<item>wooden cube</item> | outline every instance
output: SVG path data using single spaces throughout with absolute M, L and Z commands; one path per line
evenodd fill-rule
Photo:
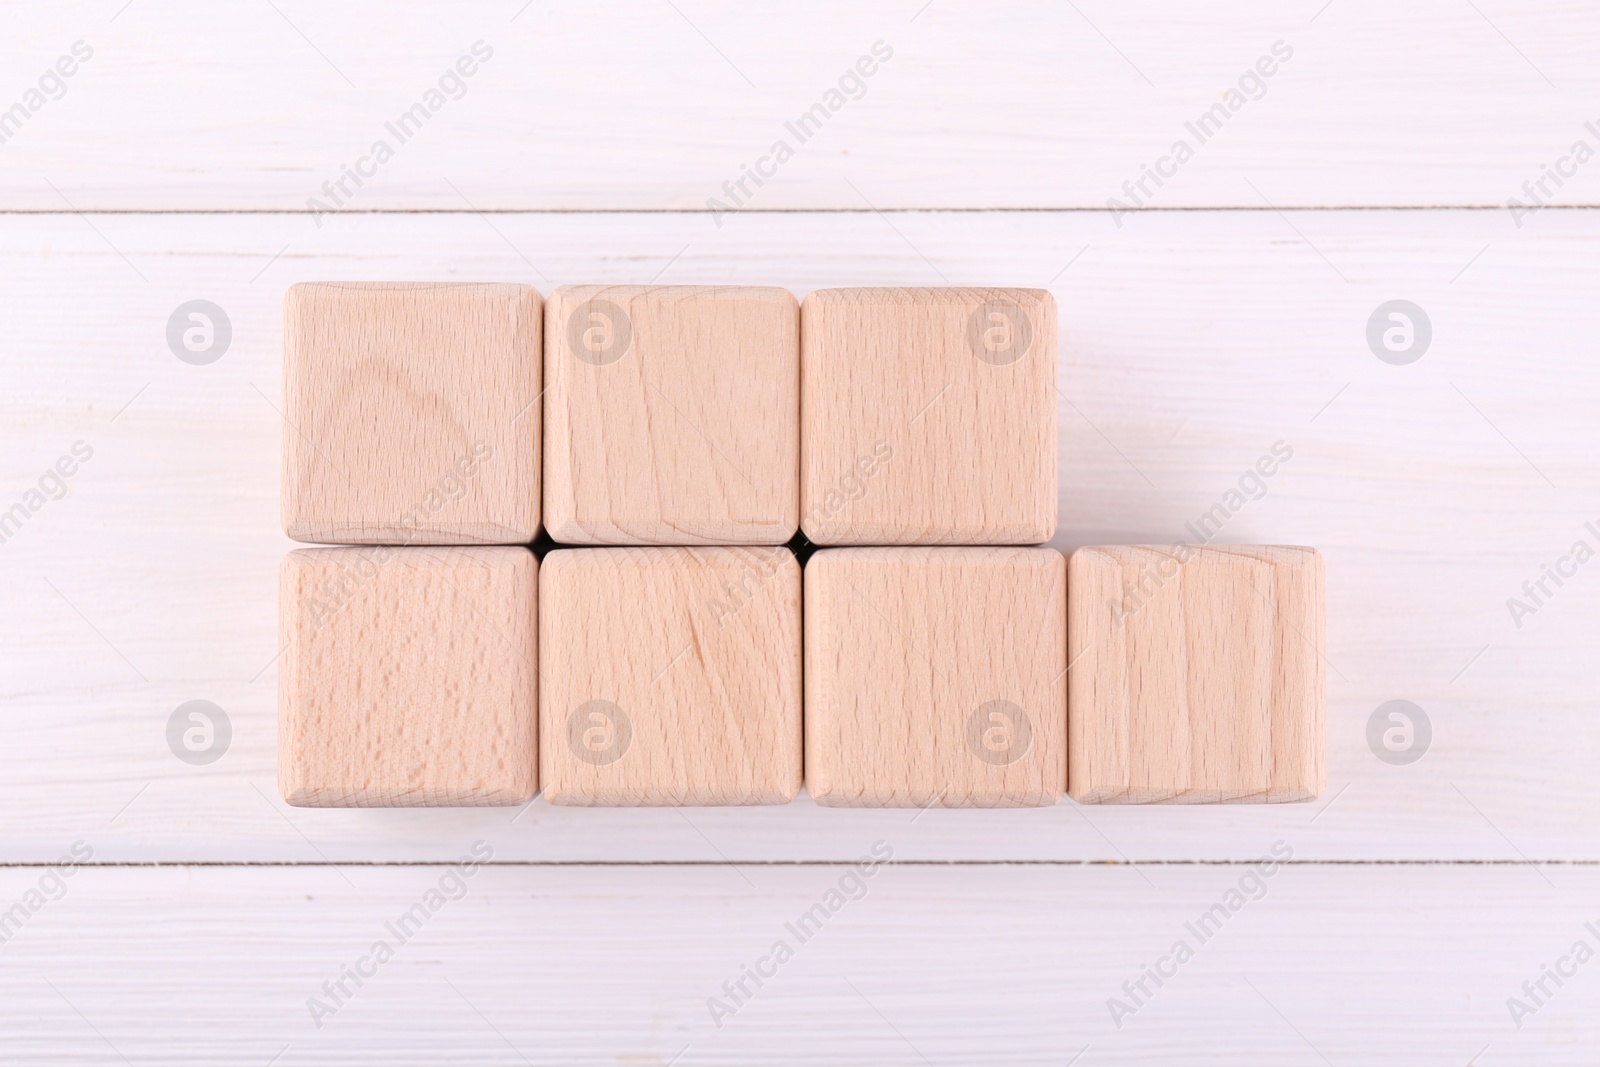
M 545 557 L 541 573 L 541 773 L 545 799 L 554 804 L 623 805 L 721 805 L 786 803 L 797 795 L 802 775 L 800 568 L 788 548 L 648 548 L 557 549 Z
M 567 544 L 783 544 L 798 529 L 799 377 L 798 306 L 793 296 L 784 289 L 751 287 L 586 285 L 557 288 L 546 305 L 546 448 L 545 517 L 552 538 Z
M 536 789 L 536 559 L 526 548 L 376 548 L 299 549 L 284 558 L 280 571 L 279 786 L 288 804 L 312 807 L 467 806 L 517 804 L 530 800 Z
M 1054 804 L 1064 792 L 1066 764 L 1065 560 L 1050 548 L 882 548 L 821 549 L 808 560 L 805 573 L 806 786 L 818 804 L 838 806 L 1014 806 Z
M 525 285 L 326 282 L 294 284 L 285 296 L 282 518 L 287 534 L 295 540 L 347 544 L 511 544 L 532 542 L 539 528 L 540 466 L 541 301 L 537 292 Z
M 1056 311 L 1053 297 L 1044 290 L 983 288 L 814 290 L 802 307 L 802 529 L 816 544 L 1035 544 L 1050 540 L 1056 528 Z
M 1325 786 L 1324 570 L 1321 554 L 1310 548 L 1273 546 L 1081 547 L 1069 563 L 1069 792 L 1076 801 L 1100 803 L 1302 802 L 1316 797 Z

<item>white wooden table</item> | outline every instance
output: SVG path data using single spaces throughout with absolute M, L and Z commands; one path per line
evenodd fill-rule
M 1600 563 L 1560 562 L 1580 539 L 1600 550 L 1600 168 L 1573 145 L 1600 151 L 1600 11 L 1552 0 L 1109 5 L 816 2 L 792 6 L 644 0 L 590 10 L 538 0 L 452 5 L 101 2 L 0 11 L 0 142 L 0 513 L 22 502 L 0 552 L 0 1061 L 26 1063 L 470 1063 L 1591 1064 L 1600 1059 L 1600 961 L 1600 906 Z M 1229 522 L 1222 541 L 1316 544 L 1328 566 L 1329 791 L 1314 805 L 956 811 L 736 810 L 312 811 L 286 808 L 275 794 L 275 566 L 290 545 L 277 526 L 279 306 L 288 283 L 323 278 L 776 284 L 1008 284 L 1051 287 L 1062 307 L 1060 546 L 1176 540 L 1278 441 L 1294 456 Z M 193 298 L 224 308 L 234 333 L 222 359 L 196 367 L 168 349 L 167 318 Z M 192 698 L 223 707 L 233 736 L 222 759 L 193 767 L 168 749 L 168 716 Z M 1424 708 L 1433 738 L 1419 762 L 1392 766 L 1368 747 L 1368 717 L 1395 698 Z M 1368 348 L 1368 317 L 1395 298 L 1423 308 L 1433 339 L 1416 362 L 1392 366 Z M 1518 620 L 1506 603 L 1558 564 L 1569 573 Z M 848 866 L 878 847 L 895 860 L 862 880 Z M 45 476 L 79 443 L 93 454 L 59 482 Z M 802 942 L 787 926 L 821 902 L 825 916 Z M 45 75 L 82 40 L 71 78 Z M 440 79 L 481 41 L 471 75 Z M 882 41 L 873 74 L 844 79 Z M 741 211 L 721 213 L 748 165 Z M 418 103 L 407 139 L 388 129 Z

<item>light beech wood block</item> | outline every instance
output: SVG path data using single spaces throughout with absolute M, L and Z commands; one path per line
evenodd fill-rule
M 528 801 L 536 790 L 536 651 L 537 563 L 531 551 L 520 547 L 442 548 L 386 547 L 303 549 L 288 554 L 280 569 L 279 786 L 290 805 L 316 807 L 457 806 L 511 805 Z
M 583 285 L 557 288 L 546 305 L 546 448 L 545 517 L 552 538 L 566 544 L 783 544 L 798 529 L 799 379 L 798 305 L 786 289 L 753 287 Z
M 821 549 L 810 558 L 805 569 L 806 786 L 818 804 L 836 806 L 1018 806 L 1055 804 L 1066 788 L 1065 558 L 1051 548 L 878 548 Z
M 540 476 L 541 300 L 529 286 L 493 283 L 403 283 L 323 282 L 294 284 L 285 296 L 282 517 L 286 533 L 295 540 L 345 544 L 511 544 L 532 542 L 539 528 Z
M 1079 548 L 1069 560 L 1068 609 L 1070 795 L 1083 803 L 1293 802 L 1313 799 L 1325 788 L 1324 565 L 1316 549 L 1284 546 L 1116 546 Z
M 541 776 L 545 798 L 556 805 L 731 805 L 787 803 L 798 794 L 802 773 L 800 568 L 792 552 L 782 547 L 650 547 L 555 550 L 546 555 L 541 571 Z
M 868 288 L 813 291 L 802 306 L 802 528 L 809 539 L 820 545 L 892 544 L 1038 544 L 1054 536 L 1057 511 L 1056 390 L 1057 325 L 1054 298 L 1044 290 L 987 288 Z

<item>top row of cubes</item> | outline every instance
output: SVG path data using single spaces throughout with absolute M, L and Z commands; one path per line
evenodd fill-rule
M 285 532 L 299 541 L 352 544 L 513 544 L 533 541 L 542 521 L 555 541 L 568 544 L 782 544 L 800 530 L 816 544 L 1035 544 L 1053 536 L 1056 516 L 1056 308 L 1043 290 L 991 288 L 873 288 L 812 291 L 801 306 L 787 290 L 761 287 L 575 285 L 556 289 L 547 302 L 525 285 L 325 282 L 295 284 L 285 298 L 284 387 L 287 421 L 282 503 Z

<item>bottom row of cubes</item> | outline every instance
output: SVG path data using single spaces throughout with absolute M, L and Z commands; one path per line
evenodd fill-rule
M 1052 548 L 841 548 L 815 551 L 803 568 L 788 548 L 612 548 L 551 550 L 540 563 L 527 548 L 333 548 L 293 551 L 281 566 L 279 780 L 286 801 L 303 806 L 520 805 L 541 789 L 549 803 L 589 805 L 732 805 L 788 803 L 804 785 L 818 804 L 845 806 L 1018 806 L 1054 804 L 1064 792 L 1092 802 L 1296 801 L 1314 798 L 1324 785 L 1323 562 L 1314 549 L 1278 547 L 1148 547 L 1079 548 L 1070 562 Z

